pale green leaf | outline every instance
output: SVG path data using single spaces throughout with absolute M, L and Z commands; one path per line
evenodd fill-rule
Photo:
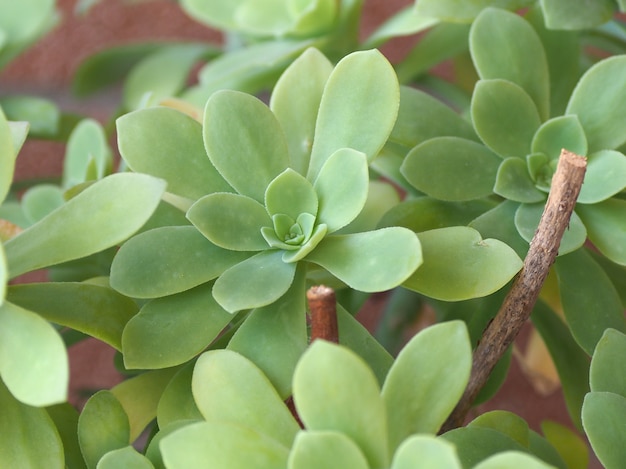
M 510 157 L 502 161 L 497 171 L 493 192 L 509 200 L 525 203 L 532 203 L 541 202 L 546 199 L 546 194 L 538 189 L 531 178 L 526 161 L 522 158 L 516 157 Z
M 21 95 L 19 96 L 9 96 L 0 98 L 0 105 L 3 109 L 8 119 L 12 121 L 25 121 L 29 123 L 30 130 L 30 134 L 40 137 L 52 137 L 58 132 L 58 128 L 60 123 L 61 113 L 56 104 L 51 100 L 38 97 Z M 4 9 L 2 14 L 7 14 Z
M 13 2 L 9 0 L 2 0 L 0 7 L 3 13 L 0 17 L 0 29 L 4 30 L 12 42 L 27 42 L 36 38 L 42 31 L 50 17 L 55 15 L 55 4 L 54 0 L 26 0 L 19 2 Z
M 305 259 L 323 267 L 354 289 L 367 292 L 382 291 L 390 289 L 397 286 L 408 278 L 422 262 L 422 253 L 420 244 L 416 234 L 407 229 L 398 227 L 391 227 L 363 233 L 344 235 L 335 235 L 326 237 Z
M 476 464 L 497 453 L 508 451 L 517 451 L 524 452 L 526 449 L 507 435 L 495 430 L 489 428 L 473 427 L 461 427 L 443 434 L 441 438 L 453 444 L 456 448 L 458 457 L 461 462 L 464 469 L 474 468 Z
M 319 210 L 317 214 L 318 223 L 323 223 L 327 225 L 329 234 L 336 231 L 354 220 L 364 207 L 368 194 L 368 170 L 366 157 L 363 153 L 346 148 L 338 150 L 329 157 L 322 167 L 314 183 L 314 187 L 319 199 Z
M 211 469 L 273 469 L 286 467 L 289 450 L 275 440 L 244 426 L 214 422 L 202 422 L 189 425 L 179 429 L 162 438 L 160 442 L 160 447 L 165 467 L 185 469 L 206 467 L 207 461 L 210 461 Z
M 533 100 L 543 121 L 548 118 L 550 101 L 550 84 L 547 59 L 541 41 L 532 26 L 522 17 L 514 12 L 510 12 L 496 8 L 486 8 L 476 19 L 472 25 L 469 41 L 471 53 L 474 65 L 481 79 L 504 79 L 516 84 L 524 90 Z M 515 116 L 517 109 L 512 105 L 510 109 Z
M 622 55 L 608 58 L 597 63 L 587 70 L 578 83 L 572 94 L 566 110 L 566 114 L 576 114 L 582 125 L 588 141 L 589 152 L 608 149 L 615 149 L 626 142 L 626 114 L 620 111 L 626 107 L 626 56 Z
M 603 150 L 592 154 L 587 157 L 587 167 L 583 184 L 577 201 L 582 204 L 595 204 L 605 200 L 622 191 L 626 188 L 626 155 L 617 151 L 609 150 Z
M 503 287 L 522 268 L 522 261 L 511 247 L 496 239 L 483 239 L 477 230 L 467 227 L 450 227 L 423 232 L 418 234 L 424 255 L 424 263 L 402 286 L 424 294 L 430 297 L 447 301 L 457 301 L 486 296 Z
M 63 341 L 51 324 L 36 314 L 5 301 L 0 308 L 0 375 L 11 393 L 23 403 L 34 406 L 46 406 L 66 401 L 69 376 L 69 367 L 67 354 Z
M 8 272 L 6 263 L 6 259 L 3 246 L 0 242 L 0 307 L 3 304 L 6 293 L 6 288 L 8 280 Z
M 321 100 L 307 178 L 314 181 L 326 160 L 339 148 L 352 148 L 366 154 L 370 162 L 381 149 L 389 136 L 396 120 L 400 100 L 398 80 L 392 66 L 382 54 L 376 50 L 355 52 L 343 58 L 333 70 L 326 84 Z
M 610 392 L 621 395 L 626 398 L 626 367 L 623 358 L 626 351 L 626 335 L 619 331 L 612 329 L 605 330 L 594 351 L 590 369 L 589 376 L 591 391 L 598 392 Z
M 500 203 L 495 207 L 485 212 L 469 223 L 469 226 L 479 231 L 483 238 L 492 238 L 500 240 L 510 246 L 517 254 L 520 258 L 524 258 L 530 245 L 520 235 L 514 223 L 515 214 L 520 204 L 509 200 Z
M 226 2 L 207 2 L 200 0 L 182 0 L 181 5 L 182 9 L 193 18 L 208 25 L 222 29 L 232 29 L 235 27 L 234 16 L 236 11 L 247 0 L 233 0 Z
M 80 450 L 78 439 L 77 429 L 79 413 L 70 403 L 66 402 L 52 406 L 46 408 L 47 413 L 52 420 L 61 439 L 65 456 L 65 467 L 75 469 L 87 469 Z
M 580 216 L 587 229 L 589 238 L 597 249 L 605 256 L 615 263 L 622 265 L 626 265 L 626 201 L 614 198 L 592 205 L 578 205 L 576 211 Z
M 530 151 L 532 138 L 541 124 L 540 116 L 532 99 L 521 87 L 510 81 L 502 79 L 491 79 L 487 80 L 480 80 L 475 86 L 471 104 L 471 114 L 476 132 L 484 143 L 503 158 L 511 156 L 525 157 Z
M 196 405 L 193 396 L 191 387 L 193 371 L 195 364 L 195 360 L 192 360 L 180 368 L 165 387 L 158 403 L 157 410 L 157 424 L 161 430 L 184 421 L 202 421 L 203 417 Z
M 229 350 L 212 350 L 200 356 L 195 366 L 192 381 L 192 390 L 196 404 L 207 422 L 233 424 L 248 428 L 273 439 L 286 447 L 290 447 L 300 427 L 269 380 L 258 367 L 244 356 Z
M 270 106 L 285 132 L 287 139 L 292 168 L 303 175 L 307 172 L 313 142 L 318 111 L 324 87 L 333 69 L 331 62 L 320 52 L 315 48 L 308 49 L 288 67 L 278 80 L 273 90 L 270 101 Z
M 508 436 L 524 447 L 529 447 L 529 427 L 527 422 L 519 416 L 509 411 L 497 410 L 484 413 L 473 420 L 467 425 L 472 427 L 489 428 L 498 431 Z
M 38 184 L 28 189 L 21 198 L 22 209 L 25 215 L 32 225 L 42 219 L 56 209 L 63 205 L 65 201 L 62 189 L 58 186 L 50 184 Z
M 459 400 L 467 384 L 471 368 L 471 347 L 465 323 L 459 321 L 452 321 L 429 327 L 416 335 L 402 350 L 389 371 L 382 390 L 382 395 L 386 405 L 389 424 L 389 441 L 392 452 L 410 435 L 418 433 L 436 434 L 439 429 Z
M 442 439 L 437 439 L 433 436 L 417 435 L 406 439 L 399 447 L 395 453 L 392 463 L 391 469 L 429 469 L 434 468 L 461 469 L 461 465 L 454 446 Z
M 348 437 L 340 432 L 332 431 L 303 431 L 298 434 L 291 450 L 287 467 L 289 469 L 333 469 L 338 468 L 365 469 L 369 468 L 367 461 L 360 448 Z
M 130 430 L 128 418 L 122 406 L 115 396 L 109 391 L 104 390 L 96 393 L 88 400 L 79 417 L 78 424 L 78 437 L 81 451 L 89 469 L 95 469 L 100 458 L 110 451 L 126 447 L 130 442 Z
M 626 447 L 623 443 L 626 436 L 623 423 L 626 419 L 626 397 L 608 392 L 592 392 L 586 395 L 582 410 L 583 425 L 594 452 L 604 467 L 608 469 L 620 469 L 626 459 Z
M 560 158 L 561 150 L 565 149 L 578 155 L 587 156 L 587 139 L 582 126 L 576 115 L 567 115 L 553 118 L 543 123 L 534 135 L 531 146 L 531 153 L 543 153 L 551 160 Z
M 475 0 L 471 1 L 459 0 L 421 0 L 417 4 L 417 12 L 421 14 L 427 15 L 438 18 L 444 21 L 457 22 L 470 22 L 482 11 L 486 8 L 492 6 L 510 10 L 514 10 L 531 4 L 533 0 Z
M 388 40 L 398 37 L 412 35 L 425 30 L 439 23 L 438 19 L 421 14 L 417 12 L 413 4 L 403 9 L 387 20 L 372 33 L 366 40 L 364 44 L 364 48 L 371 48 L 378 47 Z
M 12 181 L 17 153 L 14 147 L 11 129 L 1 107 L 0 110 L 0 203 L 4 200 L 10 189 Z
M 0 421 L 0 467 L 9 468 L 18 468 L 27 467 L 33 469 L 65 469 L 65 465 L 63 445 L 55 426 L 45 409 L 24 404 L 16 400 L 0 379 L 0 406 L 2 410 L 2 417 Z
M 568 469 L 587 469 L 589 462 L 589 450 L 587 445 L 583 438 L 582 438 L 568 427 L 559 423 L 548 420 L 544 420 L 541 424 L 541 430 L 547 440 L 557 451 L 566 464 Z
M 207 240 L 194 226 L 176 226 L 158 228 L 143 233 L 132 238 L 121 247 L 111 265 L 111 286 L 127 296 L 138 298 L 152 298 L 164 296 L 184 291 L 214 279 L 227 269 L 250 256 L 250 253 L 230 251 L 218 247 Z
M 606 329 L 611 328 L 624 332 L 626 331 L 626 323 L 620 298 L 608 276 L 586 251 L 582 249 L 556 259 L 555 267 L 558 278 L 560 295 L 564 313 L 572 334 L 581 347 L 590 355 Z
M 265 193 L 265 204 L 268 213 L 272 216 L 279 214 L 284 214 L 295 220 L 303 213 L 307 213 L 315 216 L 318 211 L 318 197 L 312 184 L 302 175 L 290 168 L 287 168 L 269 183 Z
M 96 467 L 96 469 L 118 469 L 123 467 L 125 469 L 154 469 L 153 465 L 150 461 L 131 446 L 128 446 L 123 448 L 113 450 L 107 453 L 101 458 Z
M 232 315 L 223 310 L 214 300 L 211 293 L 212 285 L 206 284 L 187 291 L 150 301 L 142 307 L 138 314 L 132 317 L 124 329 L 122 340 L 125 367 L 129 369 L 149 369 L 164 368 L 181 364 L 191 359 L 203 351 L 232 319 Z
M 612 18 L 615 8 L 614 2 L 610 0 L 594 0 L 592 3 L 585 0 L 541 0 L 540 2 L 544 13 L 546 26 L 551 29 L 575 30 L 590 29 L 600 25 L 608 21 Z
M 317 339 L 305 352 L 297 366 L 294 376 L 294 400 L 300 417 L 308 430 L 328 430 L 342 433 L 355 442 L 364 454 L 371 467 L 385 467 L 388 463 L 389 453 L 387 441 L 387 423 L 385 407 L 376 378 L 372 372 L 358 356 L 346 348 Z
M 264 201 L 265 191 L 269 183 L 289 165 L 289 156 L 286 138 L 279 122 L 267 106 L 257 98 L 240 92 L 226 90 L 214 93 L 206 104 L 203 131 L 205 146 L 211 161 L 226 181 L 241 194 L 251 197 L 260 202 Z
M 361 232 L 374 230 L 378 227 L 391 226 L 399 226 L 397 225 L 381 225 L 379 224 L 386 213 L 400 203 L 400 195 L 396 187 L 386 180 L 380 179 L 370 181 L 366 188 L 367 197 L 362 210 L 351 222 L 336 232 L 338 234 L 343 234 Z
M 93 119 L 84 119 L 77 124 L 68 139 L 63 167 L 62 185 L 66 189 L 91 179 L 101 179 L 111 171 L 112 163 L 112 154 L 103 126 Z M 91 164 L 95 164 L 96 174 L 89 178 L 88 170 Z
M 447 201 L 466 201 L 491 195 L 501 159 L 486 147 L 476 142 L 455 137 L 438 137 L 426 141 L 413 148 L 407 155 L 401 168 L 402 175 L 417 189 L 434 198 Z
M 286 293 L 292 283 L 295 274 L 296 264 L 283 262 L 282 258 L 283 252 L 279 250 L 268 250 L 256 254 L 224 271 L 216 281 L 213 290 L 214 297 L 223 308 L 232 313 L 242 310 L 265 306 L 272 303 Z
M 168 191 L 194 200 L 213 192 L 229 192 L 233 189 L 224 181 L 210 161 L 204 147 L 202 139 L 202 126 L 192 118 L 176 110 L 163 107 L 157 107 L 132 112 L 124 115 L 116 121 L 120 153 L 129 167 L 135 171 L 149 174 L 166 180 Z
M 550 469 L 554 467 L 529 454 L 513 451 L 507 451 L 502 453 L 491 456 L 474 467 L 474 469 L 518 469 L 523 467 L 525 469 Z
M 30 124 L 27 122 L 15 122 L 9 121 L 8 123 L 11 134 L 13 141 L 13 148 L 16 154 L 20 151 L 24 144 L 29 132 Z
M 23 273 L 63 262 L 84 257 L 120 243 L 134 233 L 145 223 L 156 208 L 165 187 L 165 182 L 146 175 L 127 173 L 119 173 L 105 178 L 89 187 L 39 222 L 8 241 L 5 246 L 10 275 L 14 277 Z
M 272 227 L 272 221 L 265 207 L 254 199 L 243 195 L 227 193 L 217 193 L 205 196 L 192 205 L 187 213 L 187 217 L 202 234 L 213 243 L 221 248 L 238 251 L 259 251 L 269 248 L 268 244 L 261 233 L 261 227 Z
M 8 292 L 8 300 L 21 307 L 37 313 L 48 321 L 80 331 L 98 339 L 121 351 L 122 344 L 122 332 L 129 319 L 137 313 L 138 308 L 135 302 L 109 288 L 91 284 L 74 282 L 45 283 L 34 283 L 12 286 Z

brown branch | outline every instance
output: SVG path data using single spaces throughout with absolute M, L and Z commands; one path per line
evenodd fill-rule
M 531 243 L 522 268 L 496 316 L 486 328 L 473 356 L 472 370 L 468 385 L 458 404 L 442 427 L 441 433 L 463 425 L 470 406 L 485 383 L 494 367 L 514 340 L 529 317 L 551 266 L 555 260 L 562 237 L 568 224 L 582 185 L 586 168 L 586 159 L 563 149 L 552 181 L 550 193 L 539 224 Z
M 323 339 L 335 343 L 339 343 L 339 338 L 336 309 L 336 300 L 334 290 L 328 287 L 322 285 L 311 287 L 307 292 L 307 298 L 311 314 L 311 343 L 317 339 Z

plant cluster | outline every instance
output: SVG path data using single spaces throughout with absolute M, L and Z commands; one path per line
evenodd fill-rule
M 573 426 L 583 433 L 606 468 L 618 468 L 625 457 L 626 390 L 623 386 L 626 320 L 626 25 L 613 15 L 626 9 L 625 1 L 517 0 L 488 1 L 420 0 L 389 20 L 362 42 L 358 35 L 362 0 L 182 1 L 181 8 L 194 18 L 225 33 L 224 46 L 193 43 L 141 44 L 110 49 L 85 61 L 74 82 L 77 94 L 93 93 L 114 78 L 126 78 L 115 129 L 121 164 L 115 169 L 106 129 L 94 120 L 63 115 L 52 103 L 31 97 L 0 97 L 0 408 L 0 467 L 142 468 L 237 467 L 306 469 L 330 467 L 379 468 L 584 468 L 588 457 L 585 442 L 574 430 L 546 421 L 539 436 L 519 416 L 499 411 L 482 414 L 464 427 L 439 433 L 470 380 L 473 347 L 497 311 L 539 225 L 562 149 L 587 157 L 587 173 L 556 259 L 531 317 L 556 366 Z M 68 345 L 91 336 L 116 348 L 125 382 L 94 394 L 80 413 L 67 403 Z M 0 66 L 48 29 L 54 1 L 32 0 L 20 3 L 0 2 Z M 27 137 L 67 140 L 63 173 L 58 181 L 24 187 L 12 182 L 16 158 Z M 417 334 L 397 355 L 399 330 L 368 332 L 353 317 L 370 293 L 392 290 L 383 326 L 432 308 L 439 323 Z M 308 338 L 306 290 L 322 283 L 337 291 L 338 344 Z M 375 48 L 393 37 L 425 33 L 405 60 L 392 66 Z M 499 362 L 478 400 L 488 400 L 506 376 L 511 350 Z M 46 268 L 49 282 L 20 284 L 13 279 Z M 454 66 L 454 78 L 445 80 L 429 70 L 447 59 Z M 196 85 L 188 86 L 188 75 L 203 60 Z M 85 10 L 95 1 L 78 3 Z

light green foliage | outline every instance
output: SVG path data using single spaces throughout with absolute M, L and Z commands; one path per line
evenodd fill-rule
M 626 201 L 618 198 L 612 198 L 593 205 L 580 205 L 577 211 L 585 225 L 590 239 L 603 255 L 612 261 L 622 266 L 626 265 Z
M 602 150 L 589 155 L 587 159 L 587 169 L 584 182 L 577 202 L 584 204 L 596 204 L 608 199 L 626 189 L 626 155 L 617 151 L 611 150 Z
M 0 201 L 4 201 L 5 198 L 9 191 L 12 180 L 17 152 L 14 148 L 12 130 L 1 108 L 0 109 Z
M 529 455 L 522 453 L 510 451 L 495 455 L 475 466 L 475 469 L 517 469 L 521 467 L 532 469 L 549 469 L 555 467 L 545 463 L 538 459 Z
M 587 2 L 583 0 L 541 0 L 541 4 L 545 17 L 546 26 L 551 29 L 558 29 L 575 30 L 591 28 L 602 24 L 608 21 L 612 16 L 615 10 L 614 2 L 607 0 L 600 0 L 592 2 Z
M 39 184 L 28 189 L 24 194 L 21 201 L 22 210 L 30 225 L 34 224 L 56 209 L 62 206 L 65 202 L 62 189 L 55 185 L 49 184 Z
M 0 97 L 0 105 L 4 110 L 8 119 L 15 121 L 23 121 L 29 123 L 29 131 L 30 135 L 44 138 L 48 138 L 56 136 L 60 130 L 61 120 L 61 112 L 54 102 L 44 98 L 20 95 Z
M 568 469 L 584 469 L 588 467 L 589 461 L 589 450 L 585 441 L 579 435 L 575 433 L 569 428 L 553 421 L 546 420 L 541 423 L 541 429 L 548 441 L 555 447 L 566 464 Z
M 331 430 L 313 430 L 304 432 L 298 434 L 290 453 L 287 468 L 292 469 L 332 469 L 338 467 L 342 467 L 358 469 L 366 469 L 370 467 L 363 453 L 354 441 L 343 433 Z
M 406 439 L 396 451 L 392 462 L 391 469 L 425 469 L 438 467 L 452 469 L 462 469 L 454 446 L 444 440 L 436 438 L 432 436 L 417 435 Z
M 626 365 L 622 359 L 626 350 L 626 336 L 624 333 L 614 329 L 608 328 L 604 332 L 601 338 L 598 342 L 595 348 L 589 374 L 589 380 L 592 392 L 611 392 L 626 397 L 626 373 L 624 369 Z
M 84 119 L 76 126 L 68 139 L 63 170 L 63 181 L 62 186 L 67 189 L 86 181 L 101 179 L 111 173 L 112 163 L 112 153 L 109 147 L 104 129 L 97 121 L 90 119 Z
M 417 11 L 422 14 L 435 17 L 443 20 L 455 22 L 470 22 L 482 11 L 490 6 L 514 10 L 528 5 L 533 2 L 526 0 L 473 0 L 469 1 L 459 0 L 425 0 L 417 3 Z
M 105 454 L 99 461 L 95 469 L 115 469 L 123 467 L 127 469 L 154 469 L 154 467 L 150 461 L 144 456 L 138 452 L 131 446 L 126 446 L 128 447 L 113 450 Z

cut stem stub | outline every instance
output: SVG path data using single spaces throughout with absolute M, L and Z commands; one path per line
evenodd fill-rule
M 312 286 L 307 292 L 307 298 L 310 310 L 311 320 L 311 343 L 317 339 L 321 339 L 335 343 L 339 343 L 339 336 L 336 309 L 336 299 L 334 290 L 324 285 Z

